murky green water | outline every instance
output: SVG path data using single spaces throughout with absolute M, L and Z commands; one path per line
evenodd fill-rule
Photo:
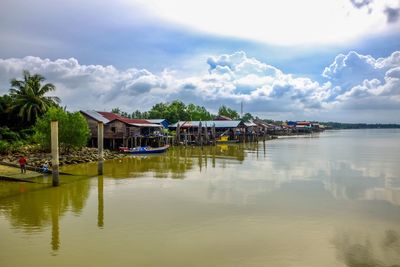
M 38 180 L 41 184 L 0 183 L 0 267 L 42 266 L 217 266 L 400 266 L 400 130 L 357 130 L 327 132 L 310 137 L 280 139 L 264 143 L 197 148 L 172 148 L 165 156 L 135 157 L 106 162 L 104 177 L 96 176 L 97 164 L 87 164 L 64 167 L 63 171 L 82 175 L 62 178 L 62 187 L 52 188 L 47 186 L 48 178 Z

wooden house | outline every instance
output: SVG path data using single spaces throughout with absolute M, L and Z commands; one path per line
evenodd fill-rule
M 132 119 L 123 117 L 120 115 L 109 112 L 91 111 L 81 111 L 81 112 L 88 122 L 91 134 L 91 138 L 88 144 L 94 147 L 97 146 L 97 131 L 98 123 L 101 122 L 104 124 L 104 148 L 116 149 L 121 146 L 128 147 L 139 146 L 144 145 L 159 146 L 162 135 L 162 125 L 153 123 L 143 119 Z
M 236 120 L 215 120 L 211 121 L 180 121 L 176 123 L 169 126 L 169 130 L 170 129 L 178 132 L 177 140 L 186 140 L 189 142 L 198 142 L 198 137 L 205 134 L 205 137 L 210 140 L 224 136 L 228 136 L 230 140 L 234 140 L 238 139 L 245 131 L 246 126 L 243 122 Z

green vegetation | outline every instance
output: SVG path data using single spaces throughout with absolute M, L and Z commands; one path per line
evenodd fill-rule
M 225 116 L 234 120 L 240 119 L 239 113 L 234 110 L 223 105 L 219 108 L 218 115 L 223 116 Z M 247 114 L 249 114 L 248 112 Z M 250 115 L 251 117 L 251 114 Z
M 38 74 L 31 75 L 28 71 L 23 71 L 24 80 L 11 79 L 11 85 L 10 94 L 12 101 L 10 108 L 9 106 L 11 112 L 17 113 L 20 118 L 24 120 L 28 123 L 34 123 L 39 116 L 43 115 L 50 107 L 57 106 L 60 102 L 60 98 L 53 96 L 45 96 L 46 93 L 53 91 L 55 91 L 55 87 L 53 84 L 49 83 L 42 85 L 41 83 L 45 81 L 44 77 Z
M 83 147 L 86 145 L 90 135 L 90 131 L 86 120 L 81 114 L 80 112 L 73 112 L 73 113 L 65 111 L 61 108 L 51 107 L 42 117 L 38 119 L 34 127 L 35 131 L 34 139 L 45 149 L 49 149 L 50 147 L 51 136 L 50 133 L 50 122 L 53 120 L 57 120 L 59 124 L 59 141 L 62 152 L 68 153 L 71 149 L 75 149 Z
M 156 104 L 148 111 L 142 112 L 138 110 L 134 111 L 130 116 L 127 112 L 122 111 L 118 108 L 114 108 L 110 111 L 119 115 L 130 118 L 145 119 L 161 119 L 159 118 L 167 119 L 171 123 L 176 123 L 177 121 L 198 120 L 210 120 L 214 117 L 205 107 L 192 104 L 185 105 L 182 101 L 176 100 L 169 103 L 160 103 Z
M 241 119 L 241 120 L 245 121 L 249 121 L 254 119 L 255 118 L 251 115 L 253 114 L 248 113 L 245 113 Z
M 211 113 L 203 106 L 199 106 L 191 103 L 187 105 L 182 102 L 182 101 L 176 100 L 169 103 L 158 103 L 153 106 L 149 111 L 142 112 L 138 110 L 135 111 L 130 115 L 119 108 L 113 108 L 111 112 L 130 118 L 145 119 L 161 119 L 159 118 L 167 119 L 171 123 L 175 123 L 179 121 L 184 121 L 193 120 L 197 121 L 202 120 L 212 120 L 216 115 Z M 218 115 L 225 116 L 234 120 L 240 119 L 238 112 L 230 108 L 225 106 L 221 106 L 218 111 Z M 242 119 L 247 121 L 248 120 L 253 119 L 253 117 L 250 113 L 246 113 Z
M 67 152 L 71 149 L 86 146 L 89 135 L 89 130 L 87 122 L 83 116 L 78 112 L 70 113 L 63 110 L 59 107 L 60 99 L 55 96 L 48 96 L 47 94 L 56 90 L 56 87 L 50 83 L 43 84 L 45 78 L 39 74 L 35 74 L 31 75 L 28 71 L 23 71 L 23 80 L 13 79 L 10 81 L 11 85 L 10 93 L 0 97 L 0 119 L 2 123 L 2 127 L 0 127 L 0 153 L 12 153 L 22 151 L 29 145 L 37 143 L 44 149 L 50 148 L 50 121 L 56 118 L 59 122 L 59 137 L 61 149 Z

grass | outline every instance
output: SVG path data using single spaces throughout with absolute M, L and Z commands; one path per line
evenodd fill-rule
M 8 177 L 10 178 L 25 179 L 34 178 L 40 176 L 42 176 L 42 174 L 32 171 L 27 170 L 26 173 L 21 174 L 20 170 L 21 169 L 7 166 L 4 166 L 0 165 L 0 176 Z

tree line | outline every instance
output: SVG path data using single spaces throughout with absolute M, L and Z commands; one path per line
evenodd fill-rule
M 224 105 L 220 106 L 217 114 L 213 114 L 210 112 L 203 106 L 196 105 L 191 103 L 187 105 L 181 101 L 175 99 L 175 101 L 164 103 L 163 102 L 153 105 L 149 111 L 140 112 L 142 111 L 137 110 L 131 113 L 124 111 L 117 107 L 112 109 L 111 112 L 115 113 L 128 118 L 145 119 L 167 119 L 171 123 L 175 123 L 179 121 L 200 121 L 211 120 L 218 116 L 224 116 L 229 118 L 233 120 L 242 120 L 247 121 L 253 119 L 252 113 L 246 113 L 242 118 L 237 111 L 228 107 Z

